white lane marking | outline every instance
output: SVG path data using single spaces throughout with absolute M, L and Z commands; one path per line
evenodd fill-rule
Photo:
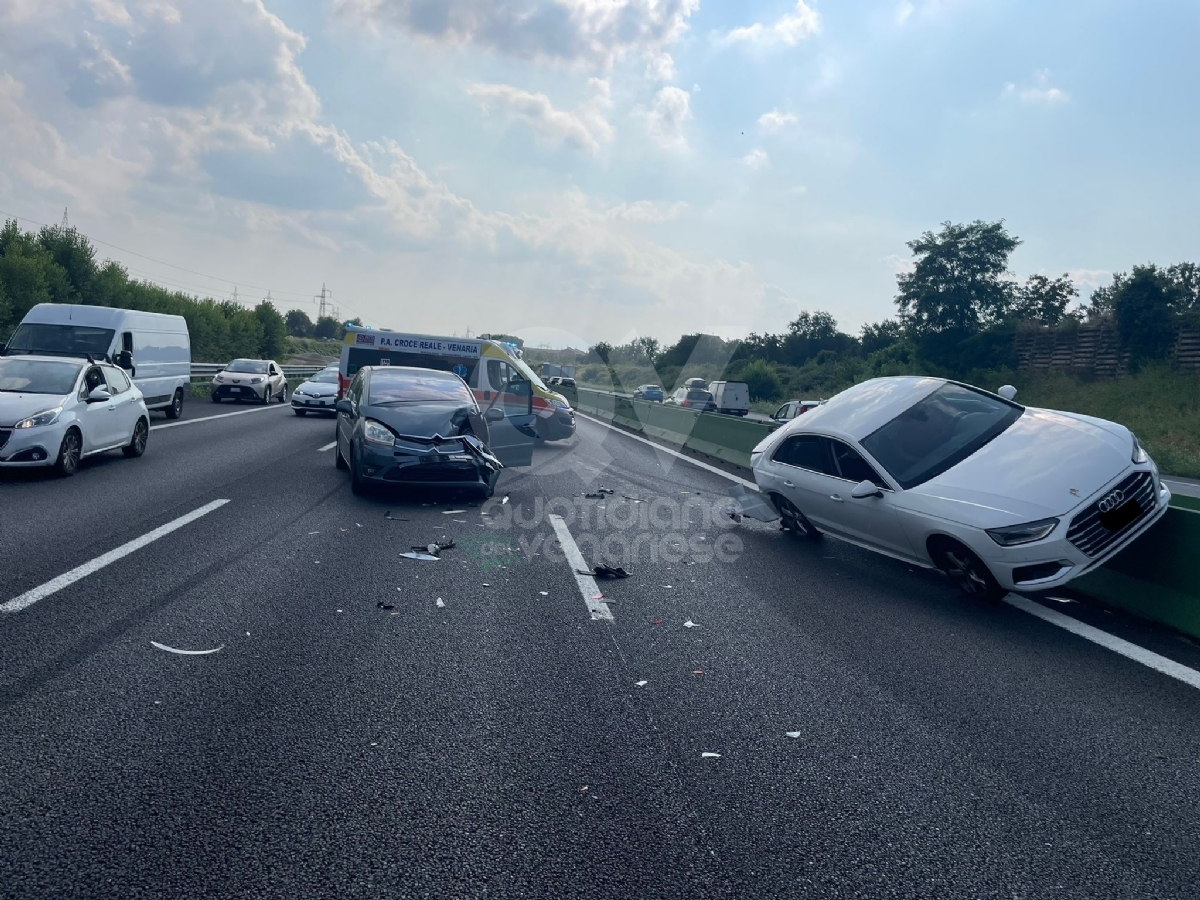
M 567 561 L 571 566 L 579 589 L 593 620 L 615 621 L 611 611 L 606 601 L 593 599 L 602 593 L 593 577 L 580 572 L 589 569 L 562 516 L 551 515 L 549 519 L 560 542 Z
M 267 406 L 227 413 L 174 422 L 167 424 L 152 426 L 150 430 L 162 430 L 218 420 L 230 417 L 281 409 L 290 408 L 285 404 L 272 404 Z
M 1014 607 L 1065 629 L 1079 636 L 1200 689 L 1200 672 L 1172 661 L 1167 658 L 1070 617 L 1013 594 L 1009 594 L 1005 601 Z M 576 411 L 576 415 L 617 432 L 628 438 L 641 442 L 722 477 L 757 490 L 757 486 L 753 483 L 614 426 L 610 423 L 588 416 Z M 858 542 L 846 541 L 855 545 L 862 547 Z M 912 560 L 901 560 L 908 563 Z
M 86 577 L 215 510 L 231 501 L 219 498 L 189 513 L 163 525 L 141 536 L 67 572 L 0 605 L 0 613 L 16 613 Z
M 1173 493 L 1192 498 L 1200 498 L 1200 484 L 1189 482 L 1180 481 L 1170 478 L 1160 478 L 1161 482 L 1169 487 Z
M 628 438 L 640 442 L 660 451 L 750 489 L 757 491 L 758 487 L 755 482 L 742 478 L 670 448 L 649 440 L 639 435 L 618 428 L 610 423 L 576 411 L 576 416 L 608 428 Z
M 337 442 L 336 440 L 320 448 L 318 448 L 317 452 L 324 452 L 328 451 L 332 449 L 336 446 Z
M 1066 615 L 1047 608 L 1033 601 L 1010 593 L 1005 598 L 1005 602 L 1012 606 L 1119 654 L 1196 688 L 1200 689 L 1200 672 Z

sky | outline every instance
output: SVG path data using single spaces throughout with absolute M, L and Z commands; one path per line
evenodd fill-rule
M 63 215 L 134 275 L 198 294 L 257 301 L 269 291 L 277 307 L 317 313 L 313 298 L 326 284 L 341 316 L 399 330 L 452 335 L 498 330 L 557 347 L 704 331 L 728 337 L 780 330 L 802 310 L 830 310 L 845 331 L 894 315 L 895 278 L 912 259 L 906 242 L 945 221 L 1002 220 L 1023 242 L 1011 261 L 1016 275 L 1071 273 L 1084 294 L 1135 264 L 1200 259 L 1200 126 L 1194 90 L 1200 83 L 1200 3 L 1013 0 L 220 0 L 0 0 L 0 214 L 56 224 Z

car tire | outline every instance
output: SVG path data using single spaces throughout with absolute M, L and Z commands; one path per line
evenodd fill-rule
M 264 388 L 264 393 L 260 401 L 262 405 L 266 405 L 270 404 L 271 396 L 269 384 Z
M 354 495 L 361 496 L 365 494 L 367 485 L 365 481 L 361 478 L 359 467 L 353 447 L 351 446 L 349 465 L 351 480 L 351 490 Z
M 171 404 L 163 410 L 167 419 L 174 420 L 179 419 L 182 413 L 183 403 L 184 402 L 182 388 L 175 391 Z
M 127 458 L 135 458 L 140 457 L 144 454 L 147 444 L 149 427 L 147 422 L 144 418 L 139 418 L 136 424 L 129 444 L 122 449 L 123 455 Z
M 969 598 L 989 603 L 997 603 L 1008 593 L 997 581 L 985 564 L 974 552 L 959 542 L 948 538 L 930 540 L 929 550 L 930 556 L 936 567 L 941 571 Z
M 82 453 L 81 434 L 76 428 L 69 428 L 65 434 L 55 464 L 55 473 L 61 477 L 69 477 L 75 474 L 78 468 Z
M 335 437 L 335 467 L 339 470 L 344 471 L 348 469 L 348 465 L 340 450 L 340 444 Z
M 295 415 L 301 417 L 305 416 L 307 411 L 302 409 L 294 409 Z
M 771 499 L 781 517 L 781 527 L 785 530 L 811 541 L 818 541 L 822 539 L 823 535 L 804 515 L 791 501 L 779 494 L 770 494 Z
M 211 395 L 211 399 L 213 403 L 220 403 L 222 399 L 215 391 Z

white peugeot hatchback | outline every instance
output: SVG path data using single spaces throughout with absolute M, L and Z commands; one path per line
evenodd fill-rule
M 923 377 L 890 377 L 870 380 L 849 389 L 768 436 L 751 453 L 755 482 L 777 507 L 785 527 L 815 540 L 823 531 L 884 554 L 944 571 L 969 595 L 995 600 L 1008 591 L 1036 592 L 1059 587 L 1110 559 L 1158 520 L 1167 508 L 1171 493 L 1159 480 L 1157 468 L 1127 428 L 1109 421 L 1071 413 L 1024 407 L 1010 400 L 1016 390 L 1002 387 L 1002 396 L 949 380 Z
M 122 370 L 114 366 L 58 357 L 7 356 L 0 358 L 0 467 L 25 467 L 54 466 L 61 475 L 74 474 L 82 458 L 118 448 L 128 457 L 140 457 L 146 449 L 149 428 L 148 413 L 142 394 Z

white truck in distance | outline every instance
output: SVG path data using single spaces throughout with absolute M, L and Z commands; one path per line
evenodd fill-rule
M 745 416 L 749 411 L 749 394 L 748 385 L 742 382 L 722 381 L 712 381 L 709 386 L 719 413 L 741 416 Z

